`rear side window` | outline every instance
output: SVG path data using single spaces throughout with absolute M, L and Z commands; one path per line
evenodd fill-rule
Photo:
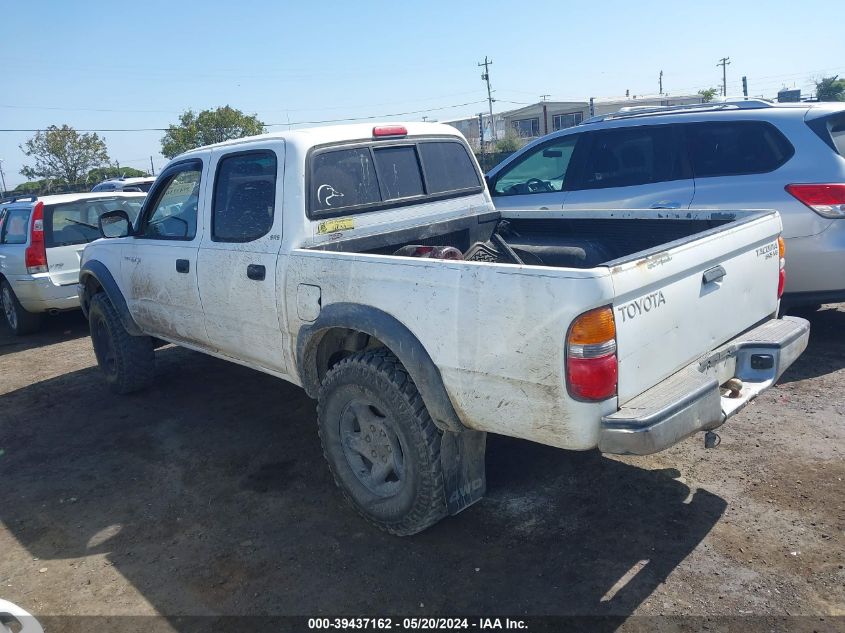
M 25 244 L 27 241 L 27 236 L 30 214 L 30 208 L 24 209 L 8 209 L 5 215 L 2 219 L 2 226 L 0 226 L 0 243 L 7 244 Z
M 581 184 L 573 189 L 595 189 L 632 186 L 676 180 L 682 177 L 681 154 L 676 132 L 671 125 L 649 127 L 641 126 L 602 130 L 591 135 L 591 146 L 581 173 Z
M 845 112 L 838 113 L 808 121 L 807 124 L 818 136 L 841 156 L 845 157 Z
M 765 173 L 772 171 L 784 164 L 794 154 L 794 149 L 787 139 L 771 124 L 758 121 L 735 121 L 731 122 L 712 122 L 687 124 L 683 126 L 686 136 L 688 151 L 695 178 Z
M 454 142 L 425 142 L 418 145 L 421 159 L 425 170 L 429 193 L 439 193 L 472 189 L 480 186 L 478 174 L 466 150 L 462 144 Z
M 375 160 L 385 200 L 390 200 L 424 195 L 422 176 L 414 145 L 374 149 Z
M 275 200 L 277 164 L 275 152 L 267 150 L 258 151 L 224 157 L 218 164 L 214 195 L 212 218 L 212 237 L 213 241 L 234 242 L 245 242 L 255 240 L 267 234 L 273 225 Z
M 98 225 L 99 217 L 107 211 L 122 210 L 126 212 L 129 218 L 133 223 L 138 214 L 142 205 L 143 198 L 133 199 L 119 198 L 88 200 L 83 200 L 72 203 L 46 206 L 44 212 L 44 231 L 46 248 L 53 247 L 88 243 L 101 237 Z

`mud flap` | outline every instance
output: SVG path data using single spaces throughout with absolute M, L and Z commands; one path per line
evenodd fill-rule
M 481 499 L 486 492 L 486 471 L 485 467 L 486 433 L 478 431 L 465 431 L 457 433 L 447 431 L 442 434 L 440 457 L 443 473 L 448 512 L 453 516 Z

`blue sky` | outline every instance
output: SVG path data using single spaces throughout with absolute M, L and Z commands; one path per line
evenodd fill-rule
M 66 123 L 80 129 L 167 127 L 185 108 L 202 109 L 227 104 L 258 116 L 266 123 L 293 123 L 424 110 L 432 111 L 399 117 L 412 120 L 472 115 L 485 109 L 486 90 L 476 63 L 487 55 L 494 60 L 491 73 L 497 112 L 535 101 L 544 93 L 554 100 L 656 93 L 658 72 L 664 70 L 664 90 L 674 95 L 720 84 L 719 58 L 729 55 L 728 93 L 740 94 L 740 77 L 747 74 L 751 93 L 773 96 L 782 85 L 810 88 L 812 79 L 845 71 L 845 43 L 839 24 L 845 16 L 842 0 L 743 2 L 615 2 L 446 2 L 314 1 L 310 2 L 204 1 L 121 3 L 30 0 L 4 3 L 0 54 L 3 90 L 0 94 L 0 128 L 27 129 Z M 104 132 L 111 157 L 124 165 L 148 169 L 151 154 L 157 170 L 166 162 L 159 154 L 161 132 Z M 18 148 L 32 133 L 0 132 L 0 156 L 9 189 L 24 180 L 18 172 L 27 159 Z

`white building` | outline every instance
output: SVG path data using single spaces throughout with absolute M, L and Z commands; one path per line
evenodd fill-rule
M 574 126 L 591 117 L 618 111 L 623 107 L 640 106 L 663 106 L 702 103 L 701 94 L 676 96 L 660 95 L 653 95 L 613 98 L 599 98 L 588 101 L 569 102 L 553 101 L 543 101 L 512 110 L 494 113 L 495 133 L 496 140 L 503 139 L 510 130 L 521 138 L 528 140 L 562 129 Z M 493 140 L 489 117 L 485 115 L 442 121 L 460 130 L 474 149 L 480 148 L 480 133 L 483 120 L 485 143 Z

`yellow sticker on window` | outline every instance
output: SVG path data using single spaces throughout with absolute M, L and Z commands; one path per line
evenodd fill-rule
M 317 234 L 327 234 L 347 230 L 354 229 L 354 218 L 340 218 L 336 219 L 326 220 L 318 223 L 317 230 Z

